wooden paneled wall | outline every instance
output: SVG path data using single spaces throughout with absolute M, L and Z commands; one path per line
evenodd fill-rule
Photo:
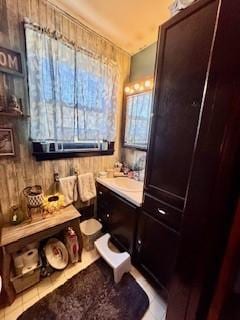
M 120 88 L 119 95 L 118 109 L 116 117 L 117 119 L 117 129 L 116 150 L 114 156 L 108 156 L 84 158 L 77 158 L 52 161 L 36 162 L 34 158 L 31 154 L 31 146 L 29 142 L 29 131 L 30 119 L 17 119 L 0 116 L 0 127 L 10 127 L 14 129 L 16 157 L 0 157 L 0 199 L 1 211 L 5 220 L 8 220 L 8 210 L 11 205 L 18 204 L 21 197 L 22 190 L 27 186 L 37 184 L 41 184 L 45 192 L 50 192 L 53 185 L 53 174 L 55 170 L 59 172 L 60 176 L 64 176 L 69 175 L 71 167 L 75 168 L 81 173 L 90 171 L 96 173 L 101 170 L 111 167 L 116 160 L 120 157 L 119 144 L 121 113 L 121 104 L 122 88 Z M 64 14 L 60 14 L 51 6 L 46 1 L 38 0 L 0 0 L 0 45 L 15 50 L 21 51 L 25 58 L 25 50 L 24 31 L 22 22 L 24 17 L 30 17 L 32 20 L 66 34 L 69 38 L 76 37 L 76 24 L 72 23 L 68 16 L 65 20 Z M 28 113 L 27 96 L 27 82 L 26 77 L 23 79 L 4 74 L 0 72 L 0 94 L 13 94 L 20 98 L 23 98 L 25 113 Z M 121 84 L 128 78 L 130 60 L 129 56 L 123 53 L 122 58 L 125 64 L 125 68 L 122 73 Z M 26 75 L 26 62 L 24 57 L 24 69 Z

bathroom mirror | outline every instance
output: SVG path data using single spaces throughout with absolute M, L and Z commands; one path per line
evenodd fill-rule
M 125 118 L 124 135 L 124 139 L 123 146 L 142 150 L 146 150 L 148 145 L 148 139 L 150 126 L 150 122 L 152 106 L 152 89 L 153 83 L 152 79 L 150 79 L 140 82 L 134 83 L 125 87 Z

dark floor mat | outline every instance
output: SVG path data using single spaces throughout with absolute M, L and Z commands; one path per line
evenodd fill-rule
M 119 284 L 114 284 L 112 269 L 101 259 L 100 259 L 67 281 L 66 283 L 49 294 L 23 313 L 18 320 L 97 320 L 141 320 L 149 305 L 149 300 L 146 294 L 130 274 L 125 274 Z

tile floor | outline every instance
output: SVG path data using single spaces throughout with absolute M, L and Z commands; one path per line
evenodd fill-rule
M 0 310 L 0 320 L 14 320 L 24 311 L 35 303 L 40 299 L 55 289 L 69 279 L 74 275 L 88 266 L 99 258 L 99 256 L 95 249 L 88 252 L 83 250 L 82 262 L 72 265 L 68 266 L 65 270 L 60 272 L 56 272 L 48 278 L 44 279 L 40 283 L 19 295 L 18 296 L 14 303 L 10 306 Z M 147 281 L 143 276 L 136 268 L 132 267 L 131 273 L 139 284 L 144 290 L 147 294 L 150 302 L 150 306 L 142 320 L 164 320 L 166 312 L 166 305 L 151 285 Z

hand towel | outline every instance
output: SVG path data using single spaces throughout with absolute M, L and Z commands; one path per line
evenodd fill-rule
M 94 178 L 92 173 L 87 173 L 78 176 L 78 188 L 79 196 L 82 202 L 85 202 L 90 200 L 95 197 L 96 197 L 96 188 Z
M 71 176 L 67 177 L 61 178 L 59 180 L 59 193 L 63 194 L 64 196 L 64 200 L 65 206 L 67 206 L 71 204 L 76 201 L 77 201 L 78 196 L 77 189 L 77 177 L 75 176 Z

